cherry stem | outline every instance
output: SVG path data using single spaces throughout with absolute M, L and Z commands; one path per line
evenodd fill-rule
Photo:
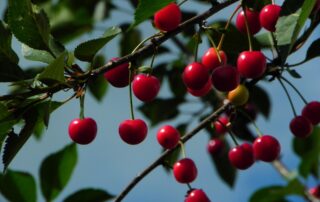
M 280 76 L 280 79 L 284 80 L 286 83 L 290 85 L 299 96 L 299 97 L 303 100 L 304 104 L 306 104 L 307 106 L 308 102 L 301 93 L 289 80 L 282 76 Z
M 216 45 L 209 32 L 207 31 L 209 30 L 205 30 L 205 32 L 209 40 L 217 55 L 219 62 L 222 63 L 222 61 L 221 57 L 219 53 L 219 49 L 217 49 Z
M 180 147 L 181 147 L 182 157 L 185 158 L 186 158 L 186 154 L 184 144 L 182 141 L 179 141 Z
M 130 107 L 131 119 L 133 120 L 135 119 L 134 114 L 133 102 L 132 89 L 132 81 L 131 83 L 132 77 L 132 73 L 131 64 L 130 62 L 128 69 L 129 67 L 129 97 Z
M 150 64 L 151 70 L 150 74 L 152 71 L 154 62 L 156 54 L 157 54 L 158 48 L 159 47 L 155 47 L 154 54 L 153 52 L 152 58 Z
M 236 146 L 239 146 L 239 144 L 236 139 L 235 136 L 230 128 L 231 124 L 230 122 L 226 125 L 224 125 L 220 120 L 216 120 L 224 127 L 225 127 L 230 135 L 230 136 L 232 139 L 232 140 Z
M 252 43 L 250 29 L 248 23 L 247 15 L 246 12 L 246 8 L 244 4 L 243 3 L 242 1 L 241 3 L 244 14 L 245 19 L 245 23 L 247 35 L 248 40 L 249 44 L 249 51 L 250 51 L 254 50 L 252 48 Z
M 131 53 L 132 54 L 136 52 L 143 44 L 149 40 L 150 40 L 158 36 L 160 36 L 163 34 L 160 32 L 158 33 L 157 33 L 149 37 L 148 37 L 139 43 L 134 49 Z
M 196 40 L 196 44 L 194 52 L 194 61 L 197 62 L 198 58 L 198 50 L 200 39 L 200 34 L 198 31 L 195 35 L 196 39 L 194 40 Z
M 243 115 L 251 121 L 254 126 L 255 129 L 259 137 L 260 137 L 264 136 L 261 134 L 263 134 L 259 128 L 256 123 L 248 114 L 248 113 L 241 109 L 238 109 Z
M 84 106 L 85 96 L 85 92 L 83 92 L 83 93 L 80 97 L 80 114 L 79 115 L 80 119 L 84 119 L 85 115 L 84 117 L 84 108 L 85 104 Z M 83 90 L 85 91 L 85 87 Z
M 231 22 L 231 21 L 240 8 L 241 7 L 240 3 L 233 12 L 229 19 L 228 20 L 226 24 L 224 29 L 226 30 L 228 29 Z M 221 37 L 217 48 L 219 50 L 223 49 L 222 48 L 222 47 L 225 37 L 225 32 L 224 32 Z
M 191 190 L 193 189 L 191 185 L 189 184 L 191 183 L 187 183 L 188 189 Z
M 297 114 L 293 104 L 293 102 L 290 96 L 288 91 L 282 81 L 278 76 L 277 79 L 280 83 L 285 92 L 286 95 L 288 99 L 293 112 L 295 117 L 297 116 Z
M 180 6 L 189 0 L 184 0 L 182 1 L 177 5 Z

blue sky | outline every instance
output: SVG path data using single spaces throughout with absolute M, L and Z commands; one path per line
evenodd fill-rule
M 130 116 L 129 111 L 128 88 L 118 89 L 110 87 L 104 101 L 100 103 L 96 102 L 91 96 L 86 96 L 85 116 L 93 117 L 98 123 L 98 134 L 94 142 L 88 145 L 78 147 L 79 160 L 74 173 L 67 187 L 55 201 L 60 201 L 68 195 L 81 188 L 94 187 L 105 189 L 114 194 L 118 193 L 126 186 L 129 181 L 160 155 L 161 148 L 156 141 L 155 135 L 158 128 L 150 128 L 147 139 L 143 143 L 136 146 L 129 146 L 121 141 L 117 132 L 119 123 Z M 206 152 L 206 146 L 208 139 L 206 133 L 201 132 L 186 144 L 187 156 L 193 159 L 197 165 L 199 174 L 192 186 L 204 189 L 212 201 L 228 202 L 247 201 L 250 195 L 259 188 L 273 184 L 282 184 L 286 183 L 270 164 L 264 163 L 257 163 L 248 170 L 239 172 L 237 182 L 234 189 L 228 188 L 219 178 Z M 52 114 L 50 121 L 50 125 L 42 140 L 37 142 L 33 137 L 25 145 L 12 163 L 11 168 L 17 170 L 22 170 L 32 173 L 38 180 L 40 163 L 47 155 L 60 149 L 71 142 L 67 133 L 68 123 L 79 115 L 79 100 L 73 100 Z M 271 96 L 273 106 L 270 118 L 267 120 L 259 115 L 257 123 L 262 131 L 278 138 L 282 146 L 282 155 L 284 163 L 292 170 L 297 166 L 298 161 L 291 149 L 292 136 L 288 126 L 293 114 L 283 91 L 277 82 L 269 83 L 261 82 Z M 153 201 L 183 201 L 187 187 L 176 182 L 172 176 L 165 173 L 163 169 L 159 167 L 142 181 L 123 201 L 128 202 Z M 303 93 L 307 100 L 320 100 L 319 76 L 319 58 L 297 68 L 303 79 L 290 79 Z M 118 11 L 111 14 L 112 20 L 99 25 L 99 27 L 109 27 L 129 20 L 133 17 Z M 117 38 L 105 47 L 102 52 L 109 58 L 118 56 L 117 43 Z M 155 32 L 150 23 L 146 22 L 141 25 L 145 38 Z M 226 19 L 234 8 L 234 5 L 228 9 L 209 19 L 211 21 L 222 18 Z M 191 8 L 200 11 L 207 8 L 188 2 L 183 5 L 183 9 Z M 305 48 L 290 58 L 291 62 L 300 61 L 304 56 Z M 169 96 L 168 84 L 164 81 L 159 97 L 165 97 Z M 97 31 L 83 36 L 77 42 L 101 35 L 103 31 Z M 303 104 L 291 90 L 298 111 L 302 110 Z M 131 9 L 126 1 L 117 1 L 116 3 L 127 9 Z M 20 54 L 20 44 L 14 39 L 14 49 Z M 200 45 L 199 54 L 203 54 L 208 47 L 207 45 Z M 181 109 L 195 109 L 196 105 L 183 105 Z M 57 99 L 66 98 L 67 94 L 60 94 L 53 97 Z M 0 12 L 1 14 L 6 2 L 0 0 Z M 71 50 L 75 47 L 76 43 L 67 44 L 67 49 Z M 19 65 L 32 64 L 22 58 Z M 311 179 L 306 181 L 308 186 L 312 186 L 316 183 Z M 313 39 L 320 37 L 318 28 L 313 35 Z M 135 98 L 133 105 L 137 106 L 142 103 Z M 136 117 L 144 118 L 137 110 Z M 189 130 L 198 123 L 190 123 Z M 175 120 L 164 124 L 176 123 L 181 120 Z M 298 198 L 292 199 L 296 202 L 304 201 Z M 39 193 L 38 201 L 43 201 Z M 174 53 L 180 50 L 174 49 Z

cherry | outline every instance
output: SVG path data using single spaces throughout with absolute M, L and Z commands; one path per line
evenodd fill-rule
M 315 198 L 320 199 L 320 185 L 317 186 L 309 189 L 308 192 L 315 197 Z
M 119 126 L 119 133 L 122 140 L 127 143 L 133 145 L 141 143 L 146 137 L 147 135 L 148 129 L 146 124 L 143 120 L 139 119 L 134 119 L 136 120 L 126 120 L 122 122 Z
M 249 96 L 249 92 L 245 85 L 239 85 L 238 87 L 228 93 L 227 97 L 230 102 L 232 102 L 235 106 L 239 106 L 243 105 L 248 102 Z
M 225 146 L 224 142 L 220 139 L 216 138 L 210 140 L 207 146 L 207 151 L 212 155 L 220 155 L 225 147 Z
M 305 138 L 309 136 L 311 133 L 313 128 L 311 122 L 306 118 L 302 116 L 298 116 L 294 118 L 293 118 L 290 123 L 290 129 L 294 136 L 301 138 Z
M 129 84 L 129 63 L 124 63 L 110 70 L 103 74 L 105 78 L 112 86 L 120 88 L 125 87 Z M 119 58 L 113 58 L 112 61 L 115 61 Z
M 249 10 L 251 9 L 246 9 L 247 22 L 249 27 L 250 33 L 252 35 L 253 35 L 260 31 L 261 27 L 259 19 L 259 12 L 253 11 Z M 241 33 L 246 34 L 247 32 L 245 21 L 245 18 L 244 11 L 241 11 L 238 15 L 236 19 L 236 26 L 237 28 Z
M 194 96 L 199 97 L 200 97 L 204 96 L 208 94 L 212 88 L 212 84 L 211 79 L 208 79 L 207 83 L 202 88 L 198 90 L 187 88 L 187 91 Z
M 302 116 L 306 117 L 313 125 L 317 125 L 320 121 L 320 102 L 316 101 L 312 101 L 305 106 L 302 111 Z
M 280 153 L 280 149 L 281 149 L 280 145 L 277 139 L 269 135 L 263 135 L 263 136 L 256 138 L 253 144 L 253 151 L 255 159 L 261 160 L 267 162 L 271 162 L 275 160 L 276 160 Z
M 166 31 L 170 31 L 175 29 L 176 28 L 177 28 L 181 21 L 182 16 L 181 13 L 180 9 L 178 5 L 174 3 L 170 3 L 170 4 L 160 10 L 155 13 L 154 18 L 154 24 L 159 30 Z
M 189 194 L 188 192 L 187 198 L 186 196 L 185 202 L 210 202 L 210 200 L 202 189 L 193 189 Z
M 241 53 L 240 54 L 237 60 L 237 68 L 241 76 L 247 78 L 253 78 L 251 79 L 257 78 L 263 75 L 266 69 L 266 59 L 264 55 L 261 51 L 245 51 Z
M 221 63 L 217 54 L 217 51 L 213 48 L 209 48 L 205 54 L 205 55 L 202 56 L 202 64 L 209 70 L 207 71 L 211 71 L 218 67 L 227 63 L 227 57 L 224 51 L 220 50 L 218 51 L 220 56 L 221 61 Z
M 243 143 L 243 144 L 236 147 L 231 150 L 230 150 L 228 155 L 230 163 L 235 167 L 239 169 L 244 170 L 250 167 L 254 162 L 254 158 L 252 145 L 251 145 L 247 143 Z
M 77 118 L 71 121 L 68 128 L 69 136 L 73 141 L 79 144 L 83 144 L 83 145 L 91 143 L 95 138 L 97 133 L 97 125 L 94 119 L 87 117 L 88 118 L 81 119 Z
M 234 89 L 239 85 L 240 81 L 240 76 L 236 68 L 230 65 L 226 65 L 216 68 L 213 72 L 211 78 L 213 86 L 218 90 L 221 91 L 225 92 L 230 91 Z
M 224 134 L 227 130 L 227 125 L 229 122 L 229 120 L 227 116 L 222 116 L 220 117 L 219 117 L 217 121 L 214 122 L 214 128 L 216 133 L 220 135 Z
M 180 138 L 180 134 L 178 130 L 173 127 L 169 125 L 165 125 L 158 130 L 157 135 L 157 139 L 160 145 L 166 149 L 171 149 L 175 147 L 179 142 Z
M 278 5 L 273 4 L 269 4 L 264 7 L 263 8 L 260 12 L 259 18 L 261 26 L 268 30 L 268 31 L 273 32 L 276 30 L 276 27 L 275 27 L 281 11 L 281 7 Z
M 209 73 L 205 66 L 204 66 L 200 63 L 196 62 L 192 62 L 194 63 L 189 64 L 184 70 L 182 77 L 184 83 L 187 87 L 188 88 L 195 90 L 199 90 L 203 88 L 206 85 L 209 78 Z
M 149 102 L 153 100 L 157 95 L 160 89 L 160 83 L 158 79 L 155 76 L 143 74 L 139 74 L 135 76 L 133 81 L 132 88 L 134 95 L 140 100 L 144 102 Z
M 176 180 L 177 181 L 181 183 L 190 183 L 196 179 L 197 175 L 197 169 L 195 164 L 194 161 L 188 158 L 184 158 L 175 163 L 173 167 L 173 173 Z

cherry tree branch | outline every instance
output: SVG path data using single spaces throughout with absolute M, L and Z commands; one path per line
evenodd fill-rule
M 120 202 L 137 184 L 152 171 L 157 167 L 162 164 L 164 159 L 176 149 L 181 146 L 178 143 L 177 147 L 173 148 L 174 149 L 167 150 L 164 152 L 153 162 L 139 174 L 127 185 L 123 191 L 119 194 L 115 200 L 115 202 Z M 181 139 L 181 142 L 185 143 L 186 142 L 193 137 L 208 124 L 212 121 L 214 120 L 230 106 L 230 103 L 226 103 L 202 121 L 194 128 L 189 132 L 184 135 Z

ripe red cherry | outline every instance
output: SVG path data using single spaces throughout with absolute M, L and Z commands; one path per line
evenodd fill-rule
M 155 76 L 143 74 L 140 74 L 135 76 L 132 84 L 132 87 L 134 95 L 140 100 L 144 102 L 148 102 L 153 100 L 157 95 L 160 89 L 160 83 L 158 79 Z
M 260 31 L 261 27 L 259 19 L 259 12 L 253 11 L 249 10 L 251 9 L 246 9 L 247 22 L 248 24 L 251 35 L 253 35 Z M 237 28 L 241 33 L 246 34 L 247 32 L 245 21 L 245 18 L 244 11 L 241 11 L 238 15 L 236 19 L 236 26 Z
M 125 87 L 129 84 L 129 63 L 124 63 L 110 70 L 103 74 L 105 78 L 112 86 L 120 88 Z M 116 61 L 117 59 L 118 58 L 113 58 L 112 61 Z
M 187 91 L 194 96 L 199 97 L 200 97 L 204 96 L 208 94 L 212 88 L 212 84 L 211 79 L 208 79 L 207 83 L 202 88 L 198 90 L 187 88 Z
M 290 129 L 294 136 L 301 138 L 305 138 L 309 136 L 311 133 L 313 128 L 311 122 L 306 118 L 302 116 L 298 116 L 294 118 L 293 118 L 290 123 Z
M 271 162 L 275 160 L 276 160 L 280 153 L 280 145 L 277 139 L 269 135 L 263 135 L 262 137 L 256 138 L 256 139 L 253 144 L 253 150 L 255 159 L 260 160 L 267 162 Z
M 320 123 L 320 102 L 316 101 L 312 101 L 305 106 L 302 111 L 302 116 L 306 117 L 313 125 L 318 125 L 316 124 Z
M 276 27 L 275 27 L 281 11 L 281 7 L 277 5 L 273 4 L 268 4 L 270 5 L 266 5 L 260 12 L 259 18 L 261 26 L 268 30 L 268 31 L 273 32 L 276 30 Z
M 309 189 L 308 192 L 316 198 L 320 199 L 320 185 L 317 186 Z
M 195 189 L 191 191 L 188 195 L 185 200 L 185 202 L 210 202 L 210 200 L 207 196 L 203 190 L 199 189 Z
M 229 151 L 229 153 L 228 155 L 230 163 L 235 167 L 239 169 L 244 170 L 250 167 L 254 162 L 254 158 L 252 145 L 248 144 L 249 143 L 245 143 L 243 144 L 238 146 Z
M 197 169 L 195 164 L 194 161 L 188 158 L 184 158 L 175 163 L 173 167 L 173 173 L 176 180 L 177 181 L 181 183 L 190 183 L 196 179 L 197 175 Z
M 71 121 L 68 128 L 69 136 L 73 141 L 79 144 L 83 144 L 83 145 L 91 143 L 95 138 L 96 137 L 97 129 L 97 125 L 94 119 L 87 117 L 88 118 L 80 119 L 77 118 Z
M 253 78 L 251 79 L 257 78 L 263 75 L 266 69 L 266 59 L 264 55 L 261 51 L 245 51 L 241 53 L 240 54 L 237 60 L 237 67 L 238 71 L 242 77 L 249 78 Z
M 166 149 L 171 149 L 175 147 L 179 142 L 180 138 L 180 134 L 178 130 L 173 127 L 169 125 L 165 125 L 158 130 L 157 135 L 157 139 L 160 145 Z
M 181 17 L 182 17 L 180 9 L 178 5 L 174 3 L 170 3 L 170 4 L 160 10 L 155 13 L 154 18 L 154 24 L 159 30 L 166 31 L 170 31 L 176 28 L 177 28 L 181 21 Z
M 229 124 L 229 120 L 227 116 L 222 116 L 220 117 L 219 117 L 217 121 L 214 122 L 214 128 L 216 133 L 220 135 L 224 134 L 227 130 L 227 127 L 226 129 L 228 122 Z
M 141 143 L 146 137 L 147 135 L 148 129 L 146 124 L 143 120 L 139 119 L 134 119 L 136 120 L 126 120 L 122 122 L 119 126 L 119 133 L 122 140 L 127 143 L 133 145 Z
M 230 91 L 234 89 L 239 85 L 240 81 L 240 76 L 236 68 L 230 65 L 226 65 L 216 68 L 213 72 L 211 78 L 213 86 L 218 90 L 221 91 L 225 92 Z
M 209 78 L 209 73 L 206 67 L 202 65 L 203 64 L 196 62 L 192 62 L 194 63 L 189 64 L 184 70 L 182 77 L 183 81 L 187 88 L 189 88 L 195 90 L 199 90 L 203 88 L 206 85 Z
M 215 138 L 216 139 L 211 139 L 208 144 L 207 147 L 207 151 L 212 155 L 220 155 L 225 147 L 225 145 L 223 141 L 221 139 Z
M 219 53 L 221 61 L 220 63 L 219 58 L 217 52 L 214 48 L 209 48 L 205 54 L 202 58 L 202 64 L 207 68 L 209 72 L 218 67 L 227 63 L 227 57 L 224 51 L 220 50 L 219 49 Z

